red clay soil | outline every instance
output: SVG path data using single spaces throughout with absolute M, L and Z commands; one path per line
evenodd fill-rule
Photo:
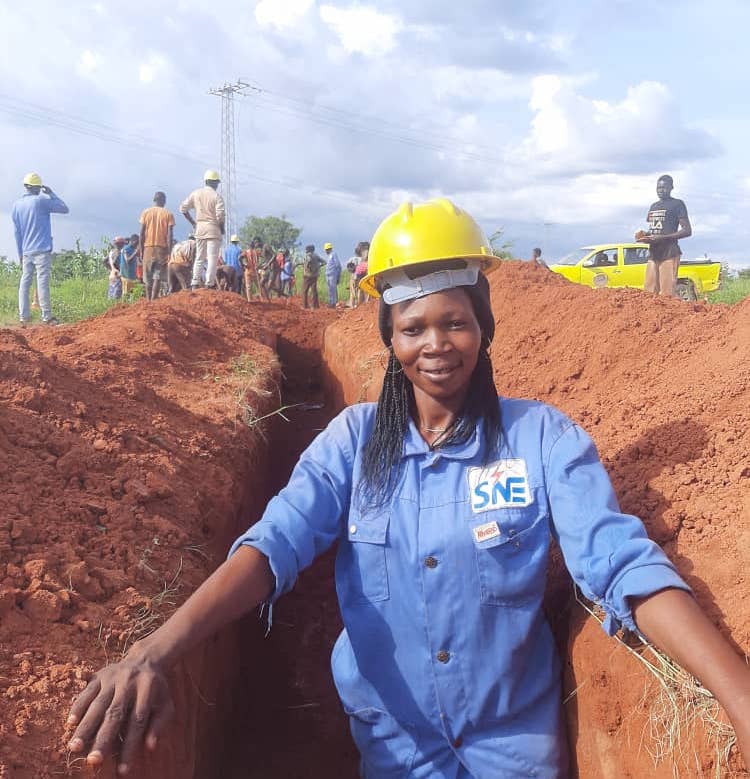
M 713 620 L 742 652 L 750 643 L 750 377 L 750 298 L 732 308 L 662 299 L 634 290 L 594 290 L 574 285 L 540 267 L 508 262 L 490 276 L 497 330 L 491 352 L 500 394 L 544 400 L 560 408 L 590 432 L 610 473 L 623 509 L 642 517 L 651 536 L 665 548 Z M 671 718 L 660 717 L 659 684 L 623 646 L 611 640 L 570 596 L 571 584 L 556 564 L 549 596 L 557 637 L 569 663 L 565 681 L 570 738 L 581 778 L 745 776 L 733 754 L 730 767 L 715 775 L 716 748 L 699 727 L 683 734 L 678 754 L 668 752 L 656 767 L 650 755 L 665 741 L 650 737 L 651 721 L 668 730 Z M 349 403 L 377 397 L 382 376 L 381 345 L 375 322 L 376 306 L 369 304 L 347 315 L 326 332 L 325 360 L 340 382 L 341 400 Z M 696 712 L 695 702 L 682 710 Z
M 71 701 L 97 667 L 116 658 L 136 637 L 164 619 L 224 556 L 229 541 L 260 513 L 269 494 L 282 486 L 299 451 L 343 402 L 376 398 L 382 374 L 374 304 L 346 313 L 301 311 L 297 305 L 247 304 L 235 295 L 185 292 L 150 305 L 122 306 L 97 319 L 57 329 L 0 330 L 0 779 L 46 779 L 80 772 L 65 751 L 64 718 Z M 490 277 L 498 328 L 492 351 L 498 387 L 503 394 L 540 398 L 567 412 L 593 434 L 625 509 L 643 517 L 651 534 L 666 548 L 715 622 L 743 649 L 749 644 L 750 610 L 746 572 L 750 556 L 750 357 L 750 301 L 731 308 L 658 299 L 636 291 L 591 290 L 570 284 L 540 268 L 509 262 Z M 162 740 L 160 754 L 133 772 L 141 779 L 355 776 L 356 759 L 328 671 L 329 649 L 340 626 L 328 556 L 309 571 L 274 610 L 274 626 L 267 640 L 255 615 L 194 652 L 173 673 L 179 717 Z M 573 600 L 558 562 L 549 595 L 560 648 L 569 661 L 565 682 L 570 733 L 581 779 L 714 776 L 714 751 L 698 733 L 683 742 L 684 759 L 668 756 L 655 768 L 647 750 L 654 745 L 645 727 L 656 710 L 657 684 L 623 646 L 611 640 Z M 252 422 L 283 404 L 301 404 L 285 411 L 292 423 Z M 325 365 L 319 350 L 325 329 Z M 321 387 L 322 366 L 329 380 Z
M 0 330 L 0 778 L 34 779 L 78 773 L 82 766 L 65 752 L 63 722 L 71 701 L 97 667 L 120 656 L 131 643 L 163 621 L 223 558 L 229 542 L 261 511 L 269 489 L 266 436 L 273 426 L 253 421 L 281 406 L 282 378 L 274 346 L 289 339 L 319 359 L 322 331 L 335 313 L 301 311 L 297 306 L 248 304 L 236 295 L 204 292 L 175 295 L 153 304 L 119 307 L 98 318 L 69 327 Z M 159 757 L 134 772 L 138 777 L 214 776 L 224 714 L 233 706 L 231 689 L 249 638 L 230 631 L 199 649 L 174 671 L 179 716 L 162 743 Z M 255 643 L 262 643 L 260 625 L 254 620 Z

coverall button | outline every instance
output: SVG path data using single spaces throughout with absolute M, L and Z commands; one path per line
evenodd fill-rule
M 463 744 L 463 739 L 460 735 L 454 739 L 453 743 L 453 747 L 457 749 L 461 747 Z
M 425 566 L 432 569 L 436 568 L 438 564 L 438 560 L 432 556 L 427 556 L 424 561 Z
M 442 663 L 447 663 L 450 658 L 450 653 L 445 650 L 441 650 L 437 652 L 436 657 L 437 660 Z
M 356 534 L 357 528 L 358 527 L 354 524 L 352 524 L 351 526 L 350 524 L 349 530 L 350 534 Z

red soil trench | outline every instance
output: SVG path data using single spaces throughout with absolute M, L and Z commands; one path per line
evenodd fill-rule
M 38 779 L 85 774 L 65 750 L 64 718 L 71 701 L 94 671 L 168 616 L 222 559 L 231 540 L 261 513 L 266 500 L 284 484 L 300 451 L 344 404 L 377 397 L 382 371 L 373 304 L 352 312 L 302 311 L 296 304 L 248 304 L 235 296 L 204 291 L 113 310 L 93 320 L 57 329 L 0 330 L 0 779 Z M 750 558 L 750 300 L 731 308 L 661 300 L 637 291 L 589 290 L 520 263 L 507 263 L 490 278 L 498 331 L 491 351 L 500 393 L 543 400 L 562 409 L 592 433 L 625 510 L 642 516 L 651 535 L 670 555 L 708 613 L 741 652 L 750 645 L 750 603 L 746 573 Z M 356 776 L 357 757 L 330 677 L 329 654 L 340 627 L 329 554 L 313 566 L 275 607 L 271 634 L 256 614 L 207 643 L 176 667 L 172 685 L 179 713 L 155 757 L 145 758 L 132 775 L 149 779 Z M 669 725 L 658 708 L 659 685 L 621 644 L 614 643 L 571 597 L 570 583 L 558 559 L 554 562 L 546 605 L 566 664 L 565 704 L 576 775 L 584 779 L 744 776 L 734 752 L 717 773 L 716 744 L 701 725 L 684 729 L 679 748 L 655 763 L 653 724 Z M 289 423 L 269 415 L 286 403 Z M 97 775 L 115 777 L 111 765 Z

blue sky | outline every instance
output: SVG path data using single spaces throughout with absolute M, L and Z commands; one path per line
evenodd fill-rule
M 501 228 L 517 256 L 524 257 L 538 244 L 549 261 L 583 244 L 627 240 L 643 222 L 659 174 L 671 173 L 693 221 L 694 237 L 682 243 L 685 257 L 708 255 L 740 267 L 750 265 L 748 214 L 750 191 L 745 30 L 750 22 L 750 4 L 734 0 L 671 2 L 466 0 L 462 4 L 431 0 L 359 2 L 303 0 L 128 2 L 37 2 L 0 8 L 0 24 L 6 42 L 0 51 L 0 141 L 7 154 L 0 176 L 0 254 L 15 256 L 9 213 L 24 174 L 34 169 L 67 201 L 72 213 L 53 222 L 57 248 L 137 230 L 137 219 L 157 188 L 166 191 L 171 209 L 200 181 L 204 167 L 220 166 L 220 101 L 207 90 L 240 77 L 258 87 L 236 101 L 238 190 L 236 216 L 282 214 L 304 228 L 302 240 L 320 245 L 331 239 L 344 257 L 402 200 L 446 195 L 473 212 L 489 234 Z M 185 236 L 189 225 L 177 215 L 178 236 Z

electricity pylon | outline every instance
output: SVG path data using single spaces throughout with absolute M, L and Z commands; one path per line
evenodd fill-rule
M 254 87 L 241 79 L 232 84 L 226 83 L 220 87 L 210 89 L 209 94 L 221 97 L 221 174 L 223 196 L 226 208 L 225 229 L 226 242 L 236 229 L 236 167 L 234 98 L 236 94 L 241 93 L 246 89 Z

